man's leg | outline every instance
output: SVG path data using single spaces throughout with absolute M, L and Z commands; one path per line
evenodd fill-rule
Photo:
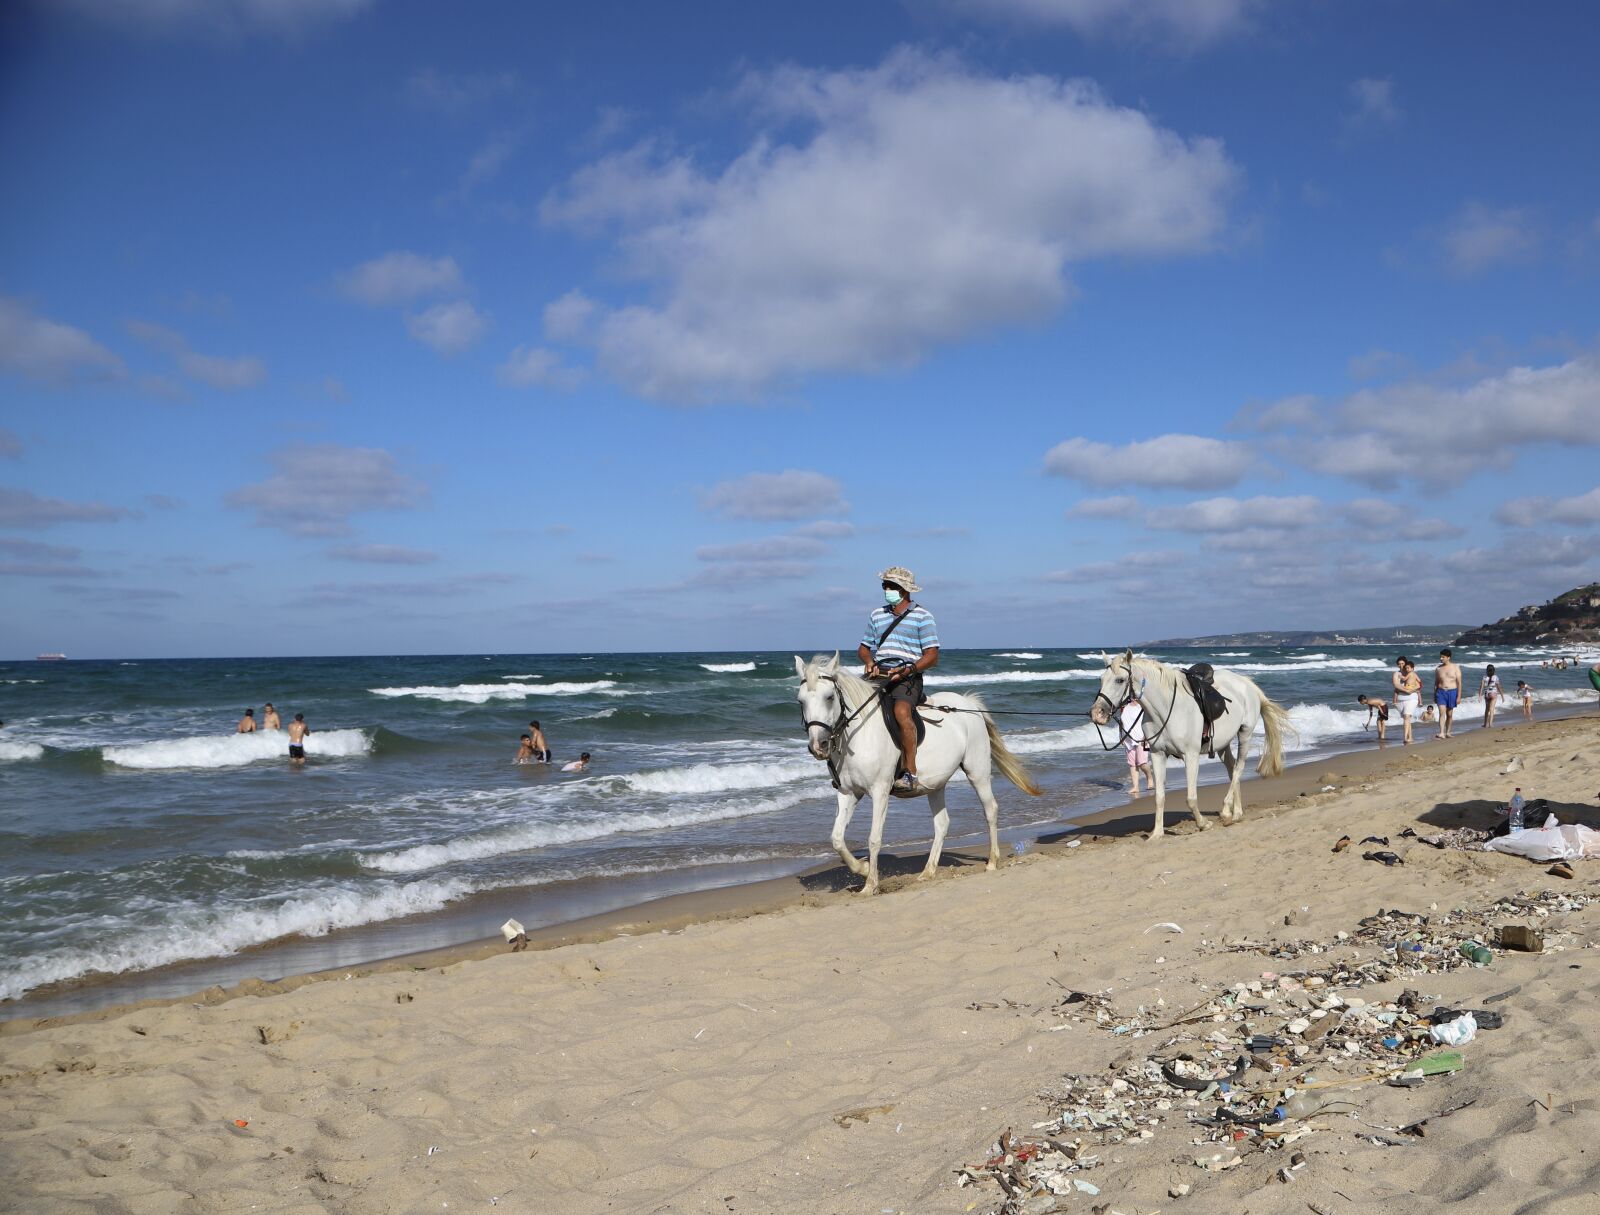
M 894 713 L 900 732 L 905 771 L 915 777 L 917 769 L 917 741 L 913 705 L 907 700 L 896 700 L 894 704 Z

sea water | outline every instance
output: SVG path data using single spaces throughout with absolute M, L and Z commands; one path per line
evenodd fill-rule
M 835 803 L 826 768 L 808 755 L 797 712 L 792 655 L 781 653 L 172 660 L 0 664 L 0 1000 L 91 977 L 10 1006 L 13 1013 L 54 1011 L 364 960 L 491 935 L 508 914 L 534 927 L 667 894 L 798 872 L 826 859 Z M 1041 649 L 946 651 L 927 688 L 981 693 L 1009 742 L 1046 789 L 1037 799 L 998 783 L 1002 831 L 1016 842 L 1123 799 L 1127 771 L 1121 748 L 1082 717 L 1098 687 L 1099 653 Z M 1154 656 L 1184 664 L 1205 660 L 1253 675 L 1296 725 L 1290 760 L 1365 744 L 1357 693 L 1385 694 L 1394 653 L 1388 648 L 1158 651 Z M 1581 670 L 1542 672 L 1539 649 L 1464 654 L 1471 689 L 1484 660 L 1537 686 L 1539 705 L 1592 700 Z M 244 709 L 270 700 L 286 722 L 300 711 L 312 728 L 304 767 L 290 766 L 283 733 L 234 734 Z M 894 802 L 885 846 L 914 849 L 930 836 L 926 802 Z M 969 785 L 951 786 L 952 842 L 982 838 L 982 816 Z M 557 759 L 552 767 L 513 765 L 518 736 L 539 719 Z M 595 757 L 586 773 L 558 771 L 583 749 Z M 863 808 L 849 838 L 864 842 L 868 815 Z

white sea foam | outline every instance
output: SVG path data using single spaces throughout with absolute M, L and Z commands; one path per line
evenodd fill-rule
M 705 670 L 716 673 L 732 673 L 755 671 L 756 665 L 754 661 L 747 662 L 720 664 L 698 664 Z
M 1214 656 L 1221 657 L 1246 657 L 1250 656 L 1250 652 L 1246 651 L 1230 651 L 1226 652 L 1219 652 Z
M 525 673 L 523 674 L 504 674 L 499 678 L 510 680 L 526 680 L 540 678 L 536 673 Z
M 1092 723 L 1063 729 L 1021 734 L 1008 734 L 1005 739 L 1006 745 L 1014 754 L 1034 754 L 1100 748 L 1100 735 Z M 1107 726 L 1104 735 L 1106 743 L 1114 743 L 1118 738 L 1118 731 L 1113 727 Z
M 1069 680 L 1099 680 L 1101 672 L 1097 670 L 1033 671 L 1029 670 L 1005 670 L 987 673 L 934 676 L 925 676 L 925 684 L 937 686 L 1019 682 L 1059 682 Z
M 580 715 L 569 718 L 568 721 L 598 720 L 604 720 L 613 716 L 618 711 L 614 708 L 607 708 L 591 714 Z
M 0 741 L 0 762 L 35 760 L 42 758 L 44 753 L 44 748 L 39 744 L 31 742 Z
M 102 756 L 106 761 L 121 767 L 147 770 L 189 768 L 216 769 L 240 766 L 267 760 L 284 760 L 287 755 L 288 739 L 286 733 L 275 731 L 258 731 L 254 733 L 175 739 L 129 745 L 102 747 Z M 304 742 L 308 757 L 350 757 L 369 754 L 373 743 L 364 731 L 357 729 L 313 731 Z
M 660 830 L 772 813 L 787 809 L 818 793 L 804 789 L 757 801 L 687 806 L 667 811 L 586 817 L 558 823 L 526 823 L 467 836 L 441 844 L 428 844 L 362 856 L 359 863 L 370 869 L 393 873 L 419 872 L 454 862 L 476 860 L 535 849 L 577 843 L 631 832 Z
M 1225 665 L 1226 670 L 1250 673 L 1289 673 L 1326 670 L 1377 671 L 1390 671 L 1390 664 L 1381 659 L 1373 658 L 1331 658 L 1325 655 L 1319 656 L 1295 657 L 1279 662 L 1229 663 Z
M 1289 736 L 1284 739 L 1286 750 L 1309 750 L 1332 738 L 1360 735 L 1369 714 L 1365 708 L 1337 709 L 1326 705 L 1308 704 L 1297 704 L 1287 707 L 1288 716 L 1297 736 Z M 1399 725 L 1398 717 L 1391 717 L 1391 725 Z
M 432 700 L 477 703 L 485 703 L 492 700 L 517 700 L 536 695 L 566 696 L 597 692 L 614 695 L 615 681 L 601 680 L 588 682 L 560 682 L 545 684 L 512 683 L 498 684 L 461 684 L 448 687 L 430 686 L 373 688 L 367 690 L 372 694 L 387 697 L 412 697 Z
M 778 761 L 766 763 L 702 764 L 631 774 L 620 778 L 621 783 L 636 792 L 675 794 L 694 793 L 717 793 L 737 790 L 766 788 L 779 783 L 819 778 L 827 770 L 817 761 L 808 759 Z
M 993 656 L 1008 658 L 1028 660 L 1036 660 L 1042 658 L 1042 654 L 1035 652 L 998 652 Z
M 175 910 L 168 922 L 155 926 L 134 922 L 111 926 L 99 925 L 81 938 L 92 943 L 51 950 L 0 973 L 0 999 L 16 997 L 33 988 L 94 973 L 119 974 L 191 959 L 227 956 L 245 948 L 290 935 L 321 936 L 338 929 L 433 911 L 480 888 L 462 879 L 366 883 L 361 888 L 327 887 L 278 901 L 220 902 L 208 899 L 204 905 L 188 905 Z

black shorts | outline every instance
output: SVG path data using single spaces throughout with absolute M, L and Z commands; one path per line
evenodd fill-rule
M 305 759 L 305 754 L 304 747 L 302 744 L 290 743 L 288 749 L 289 757 L 293 759 Z
M 892 701 L 904 701 L 914 706 L 921 704 L 925 699 L 923 687 L 923 674 L 919 671 L 886 687 L 885 694 Z

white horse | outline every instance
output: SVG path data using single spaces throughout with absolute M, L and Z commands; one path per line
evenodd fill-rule
M 1156 809 L 1153 829 L 1147 838 L 1153 840 L 1163 836 L 1167 757 L 1182 758 L 1186 768 L 1188 806 L 1199 829 L 1210 825 L 1199 810 L 1197 798 L 1198 765 L 1202 755 L 1202 714 L 1179 669 L 1154 660 L 1135 657 L 1130 648 L 1125 654 L 1106 658 L 1099 693 L 1089 713 L 1096 725 L 1118 725 L 1120 709 L 1135 695 L 1143 709 L 1142 727 L 1151 759 Z M 1266 746 L 1256 771 L 1267 778 L 1282 774 L 1282 734 L 1294 732 L 1285 711 L 1246 676 L 1220 668 L 1214 674 L 1214 685 L 1228 700 L 1226 712 L 1213 723 L 1213 744 L 1231 779 L 1220 810 L 1219 821 L 1229 825 L 1243 818 L 1240 782 L 1246 758 L 1258 722 L 1264 725 Z
M 837 652 L 831 659 L 794 660 L 802 682 L 797 694 L 812 756 L 828 762 L 838 790 L 838 808 L 830 842 L 851 872 L 866 879 L 862 893 L 876 894 L 879 884 L 878 860 L 894 776 L 901 755 L 898 745 L 883 721 L 875 684 L 841 669 Z M 918 710 L 927 723 L 926 739 L 918 749 L 918 782 L 925 790 L 933 817 L 934 837 L 920 881 L 935 874 L 949 823 L 944 789 L 958 768 L 964 772 L 981 800 L 988 826 L 989 854 L 986 870 L 993 871 L 998 865 L 997 804 L 991 785 L 991 762 L 1018 788 L 1033 796 L 1041 792 L 1021 763 L 1008 751 L 978 696 L 938 693 Z M 859 861 L 845 844 L 845 831 L 861 796 L 871 793 L 873 816 L 866 863 Z

